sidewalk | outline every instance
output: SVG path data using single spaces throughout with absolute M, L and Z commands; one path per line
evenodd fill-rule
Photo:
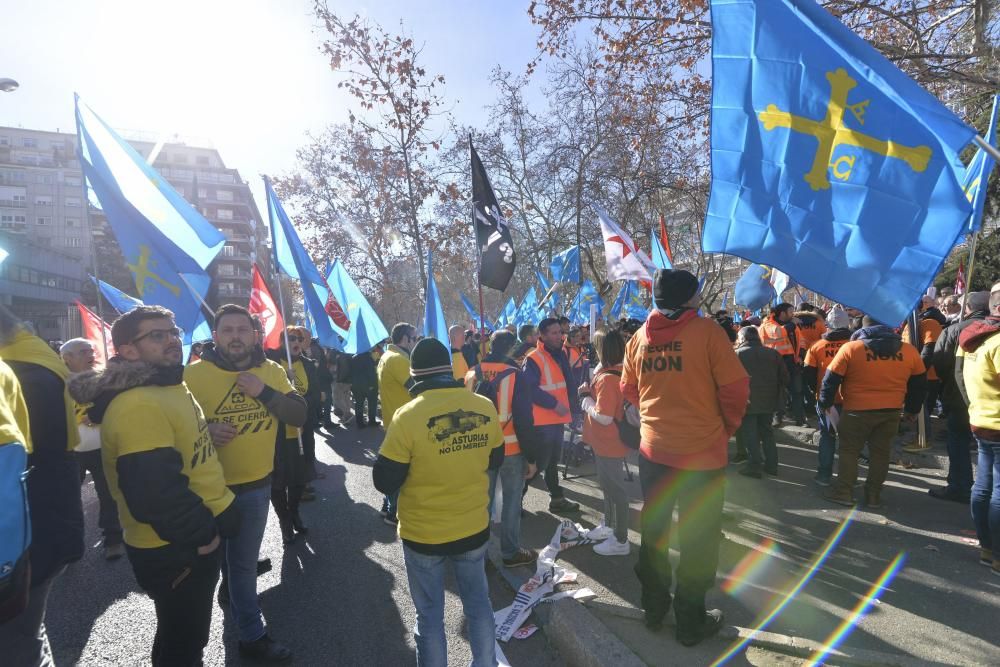
M 638 552 L 641 497 L 637 478 L 628 485 L 633 502 L 630 557 L 600 557 L 587 546 L 568 549 L 559 561 L 580 574 L 579 586 L 587 586 L 598 594 L 580 623 L 600 622 L 597 635 L 583 627 L 578 634 L 559 622 L 558 607 L 580 603 L 565 600 L 531 617 L 550 621 L 545 634 L 568 662 L 580 636 L 626 646 L 642 663 L 660 665 L 705 665 L 724 655 L 785 597 L 803 576 L 807 581 L 765 628 L 769 634 L 736 651 L 728 664 L 798 664 L 774 651 L 807 657 L 813 648 L 833 643 L 839 650 L 827 659 L 829 664 L 1000 664 L 1000 648 L 993 639 L 1000 598 L 1000 580 L 979 564 L 968 506 L 934 500 L 925 491 L 941 482 L 946 471 L 938 467 L 941 444 L 927 455 L 894 454 L 893 459 L 915 467 L 891 466 L 882 510 L 868 511 L 861 506 L 828 558 L 808 577 L 809 565 L 850 510 L 827 502 L 812 480 L 817 462 L 812 430 L 789 427 L 779 430 L 779 477 L 756 480 L 737 475 L 735 465 L 729 470 L 718 585 L 709 595 L 709 604 L 724 610 L 728 627 L 723 636 L 687 650 L 674 640 L 672 626 L 653 634 L 641 622 L 638 584 L 632 571 Z M 547 512 L 548 497 L 539 479 L 526 496 L 522 545 L 538 550 L 547 543 L 558 520 Z M 581 504 L 583 512 L 576 519 L 586 526 L 599 524 L 603 504 L 595 476 L 584 476 L 563 482 L 567 497 Z M 905 559 L 898 574 L 858 622 L 851 624 L 852 611 L 900 552 Z M 532 573 L 525 567 L 504 571 L 525 580 Z M 735 580 L 726 579 L 742 561 L 743 575 Z M 587 463 L 572 473 L 592 474 L 592 464 Z M 621 658 L 613 664 L 631 664 Z

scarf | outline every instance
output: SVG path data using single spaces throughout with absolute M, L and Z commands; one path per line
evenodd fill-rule
M 53 351 L 42 339 L 20 328 L 10 341 L 0 348 L 0 357 L 4 360 L 38 365 L 56 374 L 64 382 L 63 399 L 67 428 L 67 450 L 73 450 L 79 443 L 79 437 L 73 401 L 68 392 L 66 383 L 70 375 L 69 370 L 58 354 Z

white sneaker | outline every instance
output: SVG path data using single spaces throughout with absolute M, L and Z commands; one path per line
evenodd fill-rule
M 618 542 L 616 538 L 612 537 L 598 544 L 594 545 L 593 549 L 597 554 L 605 556 L 622 556 L 629 555 L 630 551 L 630 544 L 627 540 L 624 542 Z
M 602 524 L 587 531 L 587 536 L 588 538 L 598 542 L 606 540 L 614 536 L 614 530 Z

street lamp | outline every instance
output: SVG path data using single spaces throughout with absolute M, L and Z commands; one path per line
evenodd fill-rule
M 12 92 L 18 89 L 19 85 L 17 81 L 13 79 L 9 78 L 0 78 L 0 91 L 5 92 Z

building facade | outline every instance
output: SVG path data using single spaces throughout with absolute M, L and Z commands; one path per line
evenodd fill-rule
M 34 325 L 44 339 L 66 339 L 80 334 L 80 324 L 73 301 L 94 293 L 87 275 L 97 270 L 101 278 L 134 295 L 134 285 L 101 210 L 86 203 L 80 166 L 76 158 L 76 135 L 19 128 L 0 127 L 0 246 L 11 254 L 0 267 L 0 302 Z M 216 149 L 179 142 L 164 144 L 152 163 L 164 178 L 226 236 L 226 244 L 208 270 L 214 279 L 206 303 L 213 310 L 223 303 L 249 304 L 253 262 L 257 262 L 265 276 L 269 275 L 270 254 L 267 250 L 267 231 L 247 185 L 237 170 L 227 166 Z M 154 142 L 130 139 L 129 143 L 147 159 L 154 149 Z M 115 313 L 104 313 L 109 322 Z M 93 306 L 93 297 L 83 299 Z

